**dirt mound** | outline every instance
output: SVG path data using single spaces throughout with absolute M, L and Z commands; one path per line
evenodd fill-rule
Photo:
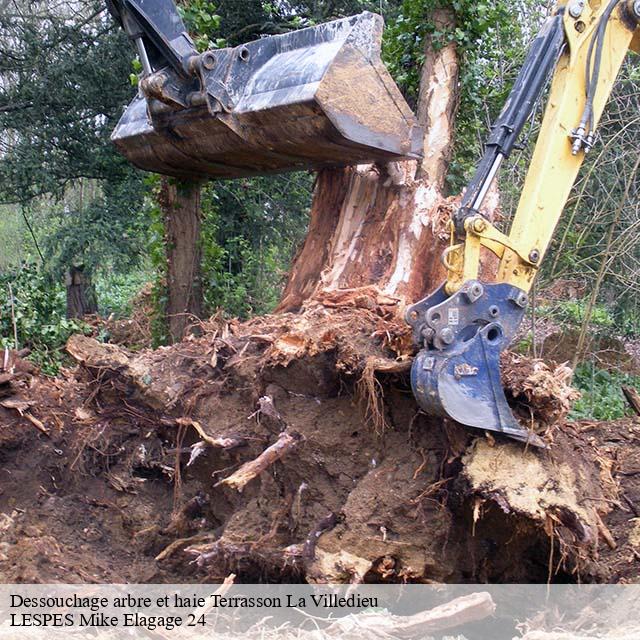
M 625 423 L 624 437 L 611 441 L 614 426 L 555 426 L 552 449 L 545 452 L 487 439 L 449 422 L 431 419 L 417 411 L 406 376 L 410 358 L 406 330 L 385 316 L 383 305 L 327 303 L 297 315 L 281 314 L 240 324 L 216 319 L 204 327 L 204 334 L 168 348 L 134 353 L 81 336 L 71 338 L 68 349 L 81 366 L 52 381 L 35 376 L 13 391 L 12 400 L 30 403 L 26 411 L 44 426 L 46 434 L 13 408 L 0 408 L 0 576 L 3 581 L 190 581 L 219 579 L 232 572 L 244 581 L 464 581 L 633 580 L 638 576 L 633 523 L 628 523 L 640 493 L 628 468 L 640 431 L 634 422 Z

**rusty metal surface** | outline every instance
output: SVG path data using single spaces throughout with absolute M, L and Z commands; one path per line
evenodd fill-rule
M 126 109 L 112 136 L 117 147 L 132 163 L 143 169 L 180 177 L 207 177 L 228 178 L 300 169 L 417 157 L 421 156 L 422 134 L 413 114 L 380 60 L 382 19 L 374 14 L 364 14 L 280 36 L 272 36 L 237 48 L 211 52 L 219 59 L 205 78 L 210 102 L 217 89 L 225 102 L 213 116 L 206 103 L 188 108 L 173 108 L 139 94 Z

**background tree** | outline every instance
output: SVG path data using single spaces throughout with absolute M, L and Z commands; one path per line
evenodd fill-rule
M 132 91 L 127 82 L 131 61 L 125 37 L 106 20 L 103 3 L 96 0 L 80 0 L 75 2 L 26 2 L 4 3 L 0 10 L 0 202 L 17 206 L 30 224 L 30 233 L 35 244 L 35 255 L 52 278 L 57 279 L 74 267 L 84 265 L 84 278 L 89 282 L 97 267 L 126 269 L 138 261 L 144 241 L 138 219 L 144 190 L 142 177 L 119 156 L 108 142 L 109 135 Z M 88 300 L 77 299 L 78 305 L 69 304 L 71 315 L 77 315 L 88 306 Z

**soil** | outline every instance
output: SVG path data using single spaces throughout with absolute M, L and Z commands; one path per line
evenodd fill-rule
M 235 572 L 239 581 L 454 582 L 637 581 L 640 577 L 640 421 L 632 419 L 609 423 L 570 423 L 553 402 L 550 451 L 529 450 L 418 412 L 408 384 L 406 334 L 379 307 L 365 303 L 330 308 L 320 305 L 298 315 L 281 314 L 240 324 L 217 319 L 202 328 L 203 334 L 168 348 L 134 353 L 78 335 L 70 340 L 69 351 L 80 364 L 51 380 L 32 372 L 16 375 L 7 398 L 0 399 L 0 452 L 0 582 L 213 582 Z M 294 447 L 239 489 L 220 482 L 275 443 L 283 431 L 295 435 Z M 543 413 L 549 401 L 538 393 L 527 399 Z M 512 374 L 513 397 L 528 388 Z M 540 385 L 540 367 L 531 366 Z M 10 370 L 20 370 L 18 358 Z

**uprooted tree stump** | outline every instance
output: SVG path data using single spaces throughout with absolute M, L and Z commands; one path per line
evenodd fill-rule
M 180 562 L 217 579 L 232 571 L 245 579 L 280 578 L 322 582 L 445 581 L 545 581 L 560 571 L 597 575 L 596 552 L 599 537 L 608 538 L 602 518 L 617 490 L 601 467 L 602 459 L 577 447 L 581 435 L 562 426 L 573 396 L 563 368 L 508 355 L 502 363 L 508 393 L 528 426 L 533 420 L 554 446 L 547 452 L 483 439 L 450 421 L 430 418 L 418 411 L 407 380 L 414 348 L 402 314 L 405 305 L 426 295 L 444 278 L 439 259 L 447 240 L 446 223 L 457 200 L 443 194 L 451 147 L 458 69 L 454 44 L 437 49 L 427 46 L 418 113 L 426 132 L 424 161 L 323 170 L 316 179 L 309 233 L 294 262 L 277 312 L 242 323 L 216 319 L 202 325 L 202 334 L 165 349 L 136 353 L 77 335 L 69 341 L 68 352 L 84 367 L 101 402 L 113 405 L 124 397 L 156 415 L 159 427 L 150 433 L 161 442 L 174 443 L 171 460 L 134 460 L 170 473 L 180 505 L 156 555 L 160 562 Z M 111 475 L 122 479 L 131 456 L 113 465 Z M 495 215 L 498 205 L 496 191 L 488 199 L 486 215 Z M 451 22 L 449 13 L 440 11 L 436 19 Z M 489 274 L 494 264 L 489 260 L 481 266 Z
M 514 397 L 524 398 L 534 379 L 537 393 L 528 402 L 556 422 L 550 430 L 554 445 L 550 452 L 527 450 L 521 445 L 478 440 L 467 430 L 446 421 L 430 419 L 416 410 L 404 370 L 390 372 L 378 380 L 384 424 L 381 431 L 367 416 L 367 398 L 359 399 L 360 380 L 367 359 L 395 363 L 393 348 L 401 351 L 403 326 L 383 318 L 382 308 L 315 306 L 302 314 L 278 314 L 241 323 L 217 321 L 206 327 L 203 335 L 159 351 L 131 352 L 81 336 L 72 337 L 67 348 L 94 382 L 100 403 L 112 405 L 124 398 L 158 417 L 154 439 L 177 443 L 176 453 L 163 460 L 143 462 L 149 468 L 176 469 L 178 504 L 198 506 L 192 518 L 177 510 L 165 550 L 156 552 L 161 562 L 183 562 L 218 579 L 231 570 L 249 580 L 263 575 L 312 582 L 546 580 L 550 571 L 596 573 L 595 548 L 606 530 L 601 519 L 616 488 L 603 481 L 597 458 L 577 455 L 574 442 L 580 434 L 558 428 L 566 411 L 557 374 L 539 362 L 514 365 L 508 376 Z M 121 463 L 112 463 L 111 475 L 125 476 L 128 457 L 124 455 Z M 200 521 L 212 523 L 202 532 Z
M 307 238 L 295 259 L 277 311 L 298 311 L 328 296 L 371 295 L 372 289 L 385 298 L 387 310 L 400 317 L 405 304 L 419 299 L 436 287 L 445 277 L 439 258 L 448 240 L 447 223 L 458 198 L 445 196 L 445 180 L 452 151 L 455 111 L 458 100 L 457 88 L 458 64 L 454 43 L 437 50 L 427 42 L 417 113 L 419 123 L 424 129 L 424 159 L 420 162 L 393 162 L 386 165 L 362 165 L 352 168 L 323 170 L 317 176 Z M 448 10 L 438 10 L 434 17 L 435 23 L 445 28 L 453 24 L 453 17 Z M 492 219 L 498 208 L 497 194 L 494 189 L 487 199 L 485 214 Z

